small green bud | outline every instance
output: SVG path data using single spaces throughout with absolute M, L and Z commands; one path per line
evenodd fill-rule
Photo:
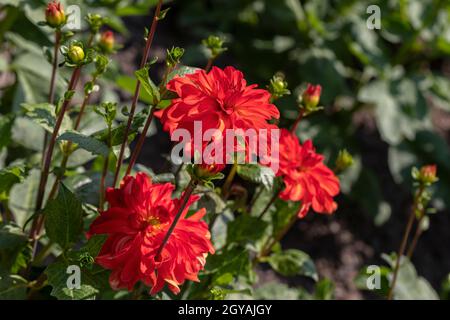
M 270 83 L 268 86 L 268 90 L 271 94 L 272 95 L 272 99 L 275 100 L 280 98 L 285 95 L 289 95 L 291 93 L 288 89 L 288 84 L 285 80 L 284 74 L 280 73 L 276 73 L 270 81 Z
M 167 49 L 167 54 L 166 65 L 171 68 L 175 67 L 178 63 L 179 64 L 181 59 L 184 54 L 184 49 L 182 48 L 176 47 L 172 47 L 172 49 L 168 50 Z
M 75 45 L 71 45 L 68 50 L 67 55 L 71 63 L 77 64 L 81 63 L 84 59 L 85 57 L 85 53 L 84 50 L 81 46 Z
M 105 20 L 101 15 L 97 14 L 89 14 L 86 16 L 86 20 L 92 33 L 96 34 L 102 26 L 104 24 Z
M 222 53 L 229 49 L 223 46 L 225 41 L 224 39 L 218 36 L 216 36 L 210 35 L 208 38 L 203 40 L 202 43 L 206 48 L 210 50 L 211 56 L 214 59 Z
M 351 154 L 345 149 L 344 149 L 339 152 L 339 153 L 335 163 L 336 169 L 337 172 L 341 172 L 353 165 L 354 161 L 354 160 Z

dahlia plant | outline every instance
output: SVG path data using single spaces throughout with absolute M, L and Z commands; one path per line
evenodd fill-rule
M 321 92 L 328 89 L 318 84 L 309 84 L 297 94 L 296 119 L 292 122 L 282 118 L 276 104 L 291 92 L 282 73 L 267 80 L 268 86 L 247 83 L 245 74 L 233 66 L 219 67 L 214 65 L 219 56 L 226 54 L 226 42 L 222 37 L 210 36 L 201 43 L 210 56 L 203 66 L 183 66 L 184 48 L 173 47 L 167 50 L 163 69 L 159 77 L 150 76 L 156 64 L 153 42 L 158 35 L 158 26 L 170 17 L 169 7 L 164 8 L 160 0 L 142 36 L 144 44 L 140 65 L 128 90 L 133 95 L 120 111 L 117 102 L 105 99 L 101 91 L 108 87 L 116 65 L 116 52 L 121 49 L 107 16 L 91 13 L 86 16 L 87 31 L 73 32 L 66 27 L 70 16 L 60 2 L 52 1 L 41 11 L 43 32 L 54 34 L 49 64 L 41 67 L 50 69 L 47 101 L 23 102 L 20 116 L 36 123 L 44 134 L 28 138 L 43 147 L 27 162 L 13 162 L 1 170 L 2 236 L 11 239 L 0 243 L 2 280 L 12 284 L 13 291 L 1 297 L 46 298 L 47 292 L 59 299 L 119 298 L 132 299 L 219 299 L 257 296 L 258 272 L 265 263 L 282 276 L 305 276 L 322 289 L 328 280 L 316 272 L 314 263 L 307 253 L 294 249 L 283 250 L 280 243 L 288 232 L 310 212 L 331 215 L 337 211 L 340 191 L 340 174 L 353 164 L 352 156 L 343 149 L 334 165 L 316 149 L 312 140 L 302 138 L 301 121 L 325 108 L 320 105 Z M 418 185 L 411 216 L 404 236 L 407 240 L 415 218 L 419 225 L 407 256 L 411 256 L 425 218 L 430 195 L 426 189 L 436 181 L 436 167 L 430 166 L 413 172 Z M 155 174 L 142 152 L 146 149 L 149 130 L 155 126 L 161 128 L 160 133 L 174 147 L 167 161 L 170 173 Z M 32 175 L 37 179 L 33 209 L 24 216 L 20 216 L 7 204 L 12 188 Z M 388 297 L 392 298 L 401 258 L 391 259 L 393 277 Z M 406 244 L 404 240 L 397 256 L 405 255 Z M 97 129 L 87 127 L 93 118 Z

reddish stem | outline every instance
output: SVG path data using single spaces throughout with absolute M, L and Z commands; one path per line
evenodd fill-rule
M 175 228 L 185 209 L 190 197 L 194 191 L 197 185 L 197 181 L 191 180 L 185 190 L 183 196 L 180 206 L 176 215 L 169 229 L 166 234 L 164 239 L 156 254 L 155 258 L 158 258 L 162 252 L 169 239 Z
M 45 158 L 43 166 L 41 173 L 36 202 L 35 208 L 35 212 L 39 212 L 41 210 L 44 198 L 46 185 L 47 183 L 54 147 L 55 147 L 57 137 L 63 120 L 71 99 L 68 99 L 64 101 L 60 111 L 58 115 L 57 119 L 49 144 L 47 152 L 45 154 Z M 37 236 L 42 226 L 43 221 L 43 217 L 39 214 L 37 219 L 34 219 L 33 224 L 30 231 L 30 238 L 34 240 Z M 68 88 L 68 91 L 71 91 L 75 89 L 79 75 L 81 70 L 80 66 L 74 69 Z
M 138 79 L 136 86 L 130 110 L 130 112 L 124 134 L 124 139 L 122 143 L 119 155 L 117 162 L 117 165 L 114 177 L 113 186 L 117 184 L 123 160 L 125 150 L 128 141 L 128 137 L 134 116 L 136 107 L 139 97 L 141 85 L 140 81 Z M 154 37 L 156 29 L 158 22 L 158 17 L 160 13 L 162 4 L 162 0 L 159 0 L 158 4 L 155 11 L 150 30 L 147 40 L 140 66 L 141 70 L 145 65 L 149 56 L 150 50 Z
M 48 100 L 49 104 L 53 104 L 54 100 L 55 83 L 58 60 L 58 52 L 60 45 L 61 37 L 61 33 L 58 29 L 55 32 L 55 39 L 54 52 L 52 65 L 52 69 L 50 85 Z M 45 131 L 43 145 L 43 153 L 44 155 L 47 148 L 48 134 L 48 133 L 49 132 Z M 44 157 L 42 157 L 41 164 L 42 166 L 44 161 Z
M 392 300 L 393 294 L 397 279 L 399 270 L 401 257 L 402 257 L 406 248 L 408 238 L 411 231 L 414 220 L 415 220 L 417 207 L 419 203 L 419 199 L 424 191 L 424 187 L 422 185 L 418 191 L 414 200 L 414 204 L 411 210 L 410 214 L 405 231 L 404 232 L 401 244 L 399 250 L 397 254 L 396 263 L 394 268 L 393 277 L 392 283 L 389 290 L 387 298 L 388 300 Z
M 136 146 L 135 149 L 134 149 L 127 168 L 126 175 L 129 175 L 136 162 L 139 155 L 144 144 L 148 130 L 151 124 L 153 117 L 154 107 L 153 107 L 150 112 L 149 116 L 148 116 L 142 132 L 139 138 Z
M 303 117 L 304 113 L 304 111 L 302 110 L 300 110 L 299 114 L 292 127 L 291 130 L 292 133 L 296 133 L 295 132 L 299 124 Z

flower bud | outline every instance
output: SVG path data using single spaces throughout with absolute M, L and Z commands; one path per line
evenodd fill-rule
M 166 62 L 167 66 L 172 68 L 179 64 L 181 59 L 184 54 L 184 49 L 182 48 L 176 47 L 172 47 L 172 49 L 168 50 L 167 51 L 167 57 Z
M 422 183 L 428 185 L 430 185 L 438 181 L 437 173 L 437 169 L 436 165 L 425 165 L 420 168 L 420 170 L 413 170 L 413 178 Z
M 304 92 L 302 96 L 302 102 L 305 108 L 309 111 L 314 111 L 318 104 L 320 99 L 322 89 L 320 85 L 314 85 L 308 84 L 307 88 Z
M 66 15 L 65 15 L 63 7 L 60 2 L 56 1 L 53 1 L 48 4 L 46 9 L 45 14 L 46 21 L 48 25 L 54 28 L 58 28 L 65 24 L 66 20 Z
M 277 73 L 277 74 L 273 76 L 268 87 L 268 91 L 271 93 L 273 101 L 274 100 L 280 98 L 285 95 L 289 95 L 291 93 L 288 89 L 288 84 L 285 80 L 284 75 L 280 73 Z
M 68 57 L 72 63 L 77 64 L 83 61 L 85 57 L 85 53 L 82 47 L 77 45 L 71 45 L 67 54 Z
M 339 152 L 338 157 L 335 164 L 337 173 L 338 172 L 341 172 L 353 165 L 354 161 L 354 160 L 351 154 L 345 149 Z
M 202 43 L 206 48 L 210 50 L 211 56 L 214 59 L 222 53 L 227 50 L 227 48 L 223 46 L 225 41 L 221 37 L 210 35 L 208 38 L 203 40 Z
M 225 165 L 223 164 L 200 164 L 194 166 L 194 170 L 193 171 L 196 177 L 201 180 L 208 180 L 212 178 L 217 176 L 225 167 Z
M 115 39 L 114 34 L 112 31 L 107 31 L 102 33 L 99 41 L 99 45 L 101 49 L 105 52 L 112 52 L 114 48 L 115 43 Z

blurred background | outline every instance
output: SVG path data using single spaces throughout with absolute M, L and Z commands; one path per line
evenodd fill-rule
M 397 251 L 412 202 L 411 167 L 437 163 L 439 182 L 435 185 L 433 205 L 438 211 L 431 216 L 429 228 L 420 239 L 412 261 L 419 275 L 425 278 L 438 293 L 449 289 L 450 253 L 450 2 L 446 0 L 400 0 L 378 1 L 354 0 L 192 0 L 164 2 L 171 8 L 166 18 L 159 25 L 151 55 L 160 57 L 152 71 L 153 79 L 160 79 L 167 47 L 178 46 L 187 49 L 182 63 L 203 68 L 208 59 L 200 41 L 212 34 L 225 37 L 228 51 L 217 59 L 216 64 L 221 67 L 232 65 L 243 71 L 249 83 L 256 83 L 264 87 L 275 73 L 282 72 L 286 77 L 292 94 L 277 101 L 282 117 L 281 126 L 288 126 L 296 116 L 296 95 L 307 82 L 321 85 L 323 89 L 321 103 L 326 109 L 301 121 L 298 131 L 301 140 L 310 138 L 331 165 L 340 149 L 346 148 L 355 157 L 355 165 L 341 177 L 343 194 L 338 198 L 339 210 L 332 217 L 312 214 L 299 221 L 282 243 L 284 248 L 298 248 L 308 253 L 315 262 L 320 276 L 331 279 L 335 287 L 335 299 L 375 298 L 372 293 L 359 290 L 356 278 L 365 265 L 384 264 L 381 254 Z M 2 49 L 0 56 L 0 114 L 18 110 L 20 103 L 45 101 L 49 72 L 41 47 L 50 46 L 52 38 L 36 23 L 44 18 L 41 10 L 46 1 L 0 0 L 0 36 Z M 101 84 L 104 89 L 98 99 L 117 100 L 123 105 L 129 103 L 134 71 L 139 63 L 144 42 L 142 35 L 151 22 L 151 11 L 157 0 L 87 0 L 62 2 L 80 5 L 82 14 L 97 11 L 110 17 L 110 28 L 117 32 L 118 41 L 124 47 L 117 53 L 113 69 Z M 168 137 L 156 122 L 139 160 L 157 172 L 168 171 L 166 157 L 170 146 Z M 312 286 L 307 279 L 299 278 L 285 278 L 263 267 L 258 273 L 261 284 L 278 281 L 292 288 Z M 16 126 L 13 138 L 17 154 L 31 143 L 25 138 L 32 133 L 32 125 L 22 122 Z M 367 12 L 369 5 L 376 5 L 379 10 L 379 29 L 370 29 L 377 10 Z M 14 160 L 14 151 L 0 158 L 4 164 Z M 23 206 L 22 190 L 16 190 L 14 200 Z

